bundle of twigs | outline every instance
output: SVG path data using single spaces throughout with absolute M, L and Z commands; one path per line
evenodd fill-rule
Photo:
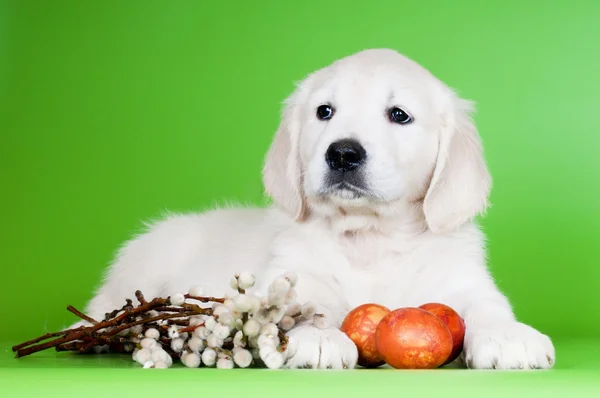
M 92 352 L 94 348 L 108 346 L 112 352 L 132 352 L 135 344 L 144 330 L 153 327 L 164 332 L 166 336 L 169 325 L 187 326 L 189 331 L 193 331 L 196 326 L 189 327 L 189 317 L 196 315 L 212 315 L 212 308 L 202 308 L 196 304 L 185 303 L 180 306 L 171 306 L 170 298 L 157 298 L 147 301 L 141 291 L 137 290 L 134 294 L 140 305 L 134 306 L 132 300 L 128 299 L 123 307 L 106 314 L 102 321 L 97 321 L 70 305 L 66 309 L 91 325 L 46 334 L 11 347 L 17 358 L 25 356 L 54 347 L 58 351 L 76 351 L 82 353 Z M 206 303 L 223 303 L 225 299 L 212 297 L 197 297 L 186 294 L 184 298 Z M 162 338 L 161 343 L 168 348 L 168 341 Z
M 275 279 L 269 287 L 267 297 L 247 293 L 246 289 L 253 287 L 255 280 L 253 274 L 235 274 L 230 286 L 237 292 L 236 296 L 219 298 L 202 295 L 202 289 L 193 286 L 187 294 L 177 293 L 165 298 L 158 297 L 148 301 L 139 290 L 135 292 L 136 306 L 129 298 L 123 307 L 106 314 L 103 320 L 94 319 L 71 306 L 66 309 L 79 317 L 86 325 L 43 335 L 12 347 L 18 358 L 52 348 L 58 351 L 75 351 L 81 353 L 105 352 L 130 353 L 134 359 L 145 367 L 163 368 L 171 366 L 174 359 L 178 359 L 188 367 L 215 366 L 220 368 L 247 367 L 251 365 L 264 365 L 270 368 L 280 368 L 283 364 L 287 341 L 285 333 L 301 321 L 323 322 L 312 303 L 297 304 L 295 291 L 296 275 L 287 274 Z

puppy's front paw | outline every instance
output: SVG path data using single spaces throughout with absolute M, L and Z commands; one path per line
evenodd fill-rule
M 286 352 L 285 368 L 337 369 L 351 369 L 355 367 L 358 359 L 358 352 L 354 343 L 348 338 L 346 334 L 335 328 L 321 329 L 311 325 L 304 325 L 291 330 L 288 334 L 289 342 Z
M 467 331 L 465 338 L 465 357 L 468 368 L 476 369 L 547 369 L 553 366 L 555 359 L 555 350 L 550 338 L 527 325 L 516 322 L 501 324 L 488 329 L 477 329 L 471 332 Z

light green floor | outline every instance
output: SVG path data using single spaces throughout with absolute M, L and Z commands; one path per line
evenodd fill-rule
M 97 355 L 83 356 L 49 351 L 14 360 L 10 343 L 0 343 L 0 397 L 52 396 L 69 397 L 133 397 L 195 398 L 262 397 L 359 397 L 472 397 L 563 397 L 568 398 L 589 397 L 600 398 L 600 338 L 596 341 L 573 341 L 557 342 L 557 366 L 551 371 L 506 372 L 445 369 L 432 371 L 359 370 L 349 371 L 296 371 L 188 369 L 178 367 L 164 370 L 142 369 L 127 356 Z

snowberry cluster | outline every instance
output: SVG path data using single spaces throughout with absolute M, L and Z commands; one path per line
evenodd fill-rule
M 266 297 L 248 292 L 255 284 L 255 277 L 249 273 L 235 274 L 230 283 L 235 295 L 227 296 L 220 302 L 215 302 L 210 313 L 190 316 L 184 324 L 180 325 L 163 322 L 157 324 L 162 328 L 167 330 L 166 336 L 156 328 L 148 328 L 142 336 L 135 341 L 137 346 L 133 353 L 133 359 L 146 368 L 167 368 L 173 365 L 173 357 L 178 358 L 187 367 L 195 368 L 202 365 L 221 369 L 244 368 L 254 366 L 276 369 L 283 367 L 287 338 L 285 334 L 300 322 L 312 321 L 316 327 L 326 327 L 325 318 L 316 312 L 316 307 L 313 303 L 297 304 L 295 287 L 298 277 L 292 273 L 287 273 L 276 278 L 269 286 Z M 174 310 L 182 306 L 189 305 L 195 298 L 203 296 L 202 288 L 193 286 L 187 294 L 177 293 L 169 297 L 170 303 Z

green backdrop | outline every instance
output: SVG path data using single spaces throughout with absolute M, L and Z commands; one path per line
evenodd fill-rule
M 0 1 L 0 213 L 0 300 L 4 319 L 0 339 L 23 340 L 74 321 L 64 308 L 68 303 L 82 308 L 120 243 L 164 211 L 198 211 L 226 201 L 264 204 L 260 175 L 263 156 L 278 122 L 280 103 L 293 88 L 293 82 L 340 57 L 368 47 L 393 47 L 418 61 L 466 97 L 478 102 L 477 120 L 495 182 L 492 198 L 493 206 L 483 224 L 489 236 L 490 264 L 501 288 L 509 296 L 520 319 L 557 338 L 597 336 L 600 325 L 600 266 L 600 190 L 598 186 L 600 130 L 600 3 L 596 1 L 454 1 L 396 0 L 363 2 L 341 1 L 61 1 Z

